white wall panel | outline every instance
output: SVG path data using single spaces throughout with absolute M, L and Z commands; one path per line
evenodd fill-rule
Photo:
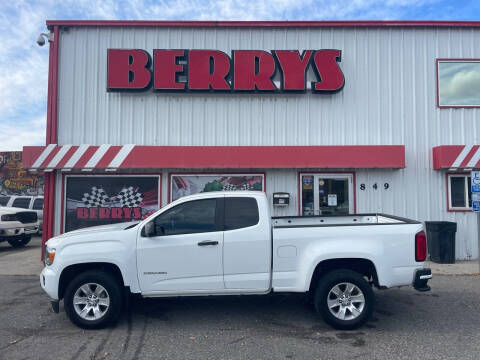
M 149 145 L 346 145 L 402 144 L 406 146 L 406 170 L 357 170 L 357 211 L 381 211 L 423 220 L 450 220 L 458 222 L 457 258 L 474 258 L 478 256 L 475 215 L 471 213 L 452 213 L 446 211 L 446 182 L 444 173 L 432 170 L 432 147 L 443 144 L 479 144 L 480 129 L 476 122 L 478 109 L 437 109 L 436 101 L 435 58 L 480 58 L 480 29 L 452 28 L 318 28 L 305 29 L 201 28 L 115 28 L 73 27 L 60 35 L 58 118 L 59 122 L 58 144 L 122 144 L 129 143 Z M 310 49 L 337 48 L 342 50 L 341 67 L 345 76 L 345 88 L 334 95 L 300 94 L 167 94 L 148 91 L 141 93 L 106 93 L 106 54 L 107 48 L 142 48 L 152 54 L 153 48 L 202 48 L 217 49 L 229 53 L 234 49 Z M 296 170 L 267 170 L 267 192 L 286 191 L 292 194 L 291 205 L 286 209 L 275 211 L 277 215 L 296 214 L 298 207 Z M 374 181 L 381 185 L 377 191 L 370 189 Z M 390 190 L 383 191 L 385 181 L 391 184 Z M 361 182 L 367 184 L 367 190 L 359 191 Z

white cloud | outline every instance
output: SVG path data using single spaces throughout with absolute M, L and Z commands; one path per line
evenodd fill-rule
M 0 151 L 13 151 L 22 150 L 23 146 L 36 145 L 41 145 L 45 144 L 45 138 L 46 134 L 45 129 L 45 116 L 41 116 L 29 119 L 29 120 L 27 125 L 18 125 L 14 123 L 8 123 L 0 122 Z

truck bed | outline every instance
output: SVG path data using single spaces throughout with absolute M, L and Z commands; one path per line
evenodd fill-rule
M 322 216 L 292 216 L 272 217 L 272 223 L 274 228 L 295 227 L 324 226 L 341 226 L 364 225 L 375 225 L 408 224 L 418 224 L 419 222 L 409 219 L 381 213 L 373 213 L 371 214 L 334 215 Z

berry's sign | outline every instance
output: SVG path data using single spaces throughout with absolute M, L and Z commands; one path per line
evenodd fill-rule
M 316 80 L 311 82 L 312 93 L 332 93 L 340 91 L 344 85 L 344 76 L 338 64 L 341 60 L 341 51 L 333 49 L 306 50 L 301 54 L 296 50 L 273 50 L 269 52 L 261 50 L 234 50 L 230 56 L 221 51 L 213 50 L 157 49 L 153 50 L 153 61 L 149 53 L 140 49 L 107 49 L 107 91 L 144 91 L 152 87 L 154 91 L 179 92 L 189 91 L 196 92 L 305 92 L 307 88 L 307 71 L 312 68 Z M 279 86 L 273 79 L 279 71 Z

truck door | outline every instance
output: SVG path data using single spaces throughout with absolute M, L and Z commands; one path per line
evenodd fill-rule
M 224 281 L 226 289 L 242 289 L 260 292 L 267 291 L 270 287 L 271 265 L 271 238 L 270 219 L 262 219 L 259 214 L 267 214 L 269 210 L 260 208 L 258 206 L 266 206 L 265 202 L 259 202 L 255 197 L 229 196 L 225 200 L 224 252 Z
M 223 211 L 222 200 L 214 198 L 189 201 L 172 207 L 151 220 L 154 224 L 155 231 L 153 236 L 146 237 L 144 231 L 137 241 L 137 261 L 138 277 L 142 293 L 195 291 L 224 289 L 222 252 L 223 248 Z

